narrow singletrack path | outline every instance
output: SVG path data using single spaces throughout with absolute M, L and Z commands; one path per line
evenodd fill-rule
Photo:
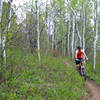
M 82 100 L 100 100 L 100 86 L 97 85 L 93 80 L 87 79 L 86 82 L 86 84 L 90 90 L 86 98 Z M 66 60 L 65 64 L 72 67 L 72 65 L 67 61 Z
M 86 100 L 100 100 L 100 86 L 99 86 L 92 80 L 87 80 L 86 83 L 87 86 L 89 87 L 90 91 Z

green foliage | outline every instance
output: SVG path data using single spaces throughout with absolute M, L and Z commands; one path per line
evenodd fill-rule
M 78 0 L 72 0 L 71 2 L 73 7 L 77 7 L 76 6 L 78 2 Z
M 100 66 L 99 68 L 100 63 L 100 62 L 96 64 L 96 68 L 93 72 L 92 66 L 94 66 L 90 63 L 86 64 L 87 75 L 92 79 L 95 81 L 96 81 L 97 84 L 100 85 Z
M 38 62 L 38 58 L 34 55 L 34 56 L 23 49 L 19 49 L 17 46 L 16 48 L 12 46 L 8 49 L 7 50 L 7 66 L 5 70 L 6 70 L 4 74 L 6 76 L 2 76 L 2 80 L 4 77 L 4 81 L 1 83 L 0 92 L 0 100 L 22 100 L 26 99 L 31 100 L 42 100 L 40 99 L 47 100 L 77 100 L 81 98 L 84 95 L 85 91 L 83 88 L 84 81 L 80 76 L 75 69 L 76 68 L 71 68 L 70 66 L 64 65 L 66 58 L 58 57 L 58 58 L 50 56 L 52 55 L 44 56 L 42 54 L 41 59 L 42 59 L 41 63 Z
M 59 52 L 56 50 L 52 50 L 51 54 L 55 57 L 56 57 L 60 56 Z
M 13 36 L 13 34 L 9 32 L 8 31 L 7 38 L 8 39 L 10 40 Z
M 8 18 L 9 14 L 8 16 L 9 12 L 10 4 L 6 2 L 3 2 L 2 15 L 1 20 L 2 24 L 1 22 L 1 28 L 4 30 L 6 27 L 8 22 Z
M 100 25 L 98 25 L 98 34 L 100 34 Z

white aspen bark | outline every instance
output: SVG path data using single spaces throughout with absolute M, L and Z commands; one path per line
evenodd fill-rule
M 2 54 L 1 53 L 2 56 L 3 64 L 6 64 L 6 36 L 3 34 L 7 34 L 8 31 L 10 27 L 10 23 L 11 11 L 11 5 L 13 0 L 9 0 L 9 4 L 10 4 L 7 14 L 7 21 L 8 21 L 5 29 L 2 33 L 1 38 L 1 42 Z
M 56 24 L 54 20 L 53 21 L 53 28 L 52 41 L 52 50 L 56 48 L 57 48 L 56 41 L 56 36 L 55 38 L 56 34 Z
M 37 28 L 38 40 L 37 38 L 38 42 L 37 40 L 38 50 L 38 58 L 40 63 L 40 36 L 39 23 L 39 8 L 37 0 L 35 1 L 36 5 L 36 14 L 37 20 L 36 18 L 37 22 Z
M 82 46 L 82 44 L 81 40 L 82 40 L 80 35 L 78 27 L 78 23 L 76 23 L 76 28 L 79 39 L 80 43 L 80 46 Z
M 62 50 L 62 55 L 64 55 L 64 51 L 63 53 L 64 47 L 64 40 L 63 40 L 62 41 L 62 48 L 61 52 Z M 63 38 L 62 36 L 62 40 Z
M 57 49 L 57 44 L 56 46 L 57 42 L 57 38 L 56 35 L 57 31 L 56 22 L 55 23 L 55 27 L 54 38 L 54 44 L 56 51 Z
M 49 33 L 50 35 L 49 31 L 48 18 L 48 0 L 46 2 L 46 9 L 45 10 L 46 14 L 45 18 L 46 16 L 45 20 L 47 20 L 45 22 L 46 26 L 45 30 L 46 28 L 46 37 L 47 35 L 46 40 L 47 40 L 46 43 L 47 41 L 46 48 L 47 46 L 46 51 L 46 55 L 47 55 L 49 48 Z
M 94 44 L 94 59 L 93 64 L 93 68 L 95 71 L 96 63 L 96 39 L 95 37 Z
M 95 18 L 96 16 L 95 21 L 95 31 L 94 44 L 94 55 L 93 68 L 95 71 L 96 63 L 96 48 L 98 37 L 98 20 L 97 7 L 97 0 L 94 2 L 96 2 L 96 6 L 94 6 L 95 8 L 94 7 L 95 11 Z
M 84 10 L 84 15 L 83 20 L 84 18 L 83 23 L 84 23 L 83 26 L 83 48 L 85 51 L 85 28 L 86 30 L 85 23 L 85 12 Z
M 52 25 L 53 23 L 52 28 L 53 31 L 52 36 L 52 51 L 54 48 L 54 40 L 55 42 L 54 38 L 55 32 L 54 31 L 55 25 L 54 24 L 54 20 L 53 22 Z
M 54 32 L 52 35 L 52 51 L 54 48 Z
M 74 57 L 74 41 L 75 29 L 75 16 L 73 14 L 73 26 L 72 39 L 72 60 Z
M 2 10 L 2 0 L 0 0 L 0 22 L 1 22 Z
M 2 36 L 2 55 L 4 64 L 6 64 L 6 36 Z
M 66 54 L 66 37 L 64 37 L 64 57 Z
M 82 44 L 81 39 L 82 39 L 79 33 L 78 26 L 77 22 L 76 24 L 76 28 L 77 32 L 80 42 L 80 46 L 82 46 Z M 73 12 L 75 16 L 76 18 L 77 16 L 77 15 L 72 7 L 71 8 L 71 9 Z M 84 38 L 84 43 L 83 43 L 85 47 L 85 36 Z M 85 23 L 83 24 L 85 25 Z M 83 27 L 85 28 L 85 26 Z M 76 19 L 75 18 L 75 20 L 76 20 Z
M 85 38 L 86 26 L 86 6 L 88 2 L 86 1 L 82 1 L 83 5 L 82 7 L 83 17 L 83 30 L 82 34 L 83 32 L 82 36 L 83 40 L 82 38 L 83 49 L 85 50 Z
M 67 48 L 68 56 L 70 56 L 70 37 L 71 31 L 70 33 L 71 24 L 71 20 L 69 18 L 68 27 L 68 37 Z
M 2 0 L 0 0 L 0 22 L 1 22 L 2 10 Z M 0 49 L 1 47 L 1 27 L 0 29 Z

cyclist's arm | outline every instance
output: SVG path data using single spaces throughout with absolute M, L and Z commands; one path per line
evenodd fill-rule
M 77 53 L 75 53 L 75 59 L 77 59 Z
M 75 55 L 75 59 L 77 59 L 77 53 L 78 51 L 76 49 Z
M 86 60 L 88 60 L 88 59 L 85 52 L 83 52 L 84 55 Z

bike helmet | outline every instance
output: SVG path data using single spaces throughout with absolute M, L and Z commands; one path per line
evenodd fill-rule
M 81 49 L 83 47 L 79 46 L 78 45 L 77 49 Z

